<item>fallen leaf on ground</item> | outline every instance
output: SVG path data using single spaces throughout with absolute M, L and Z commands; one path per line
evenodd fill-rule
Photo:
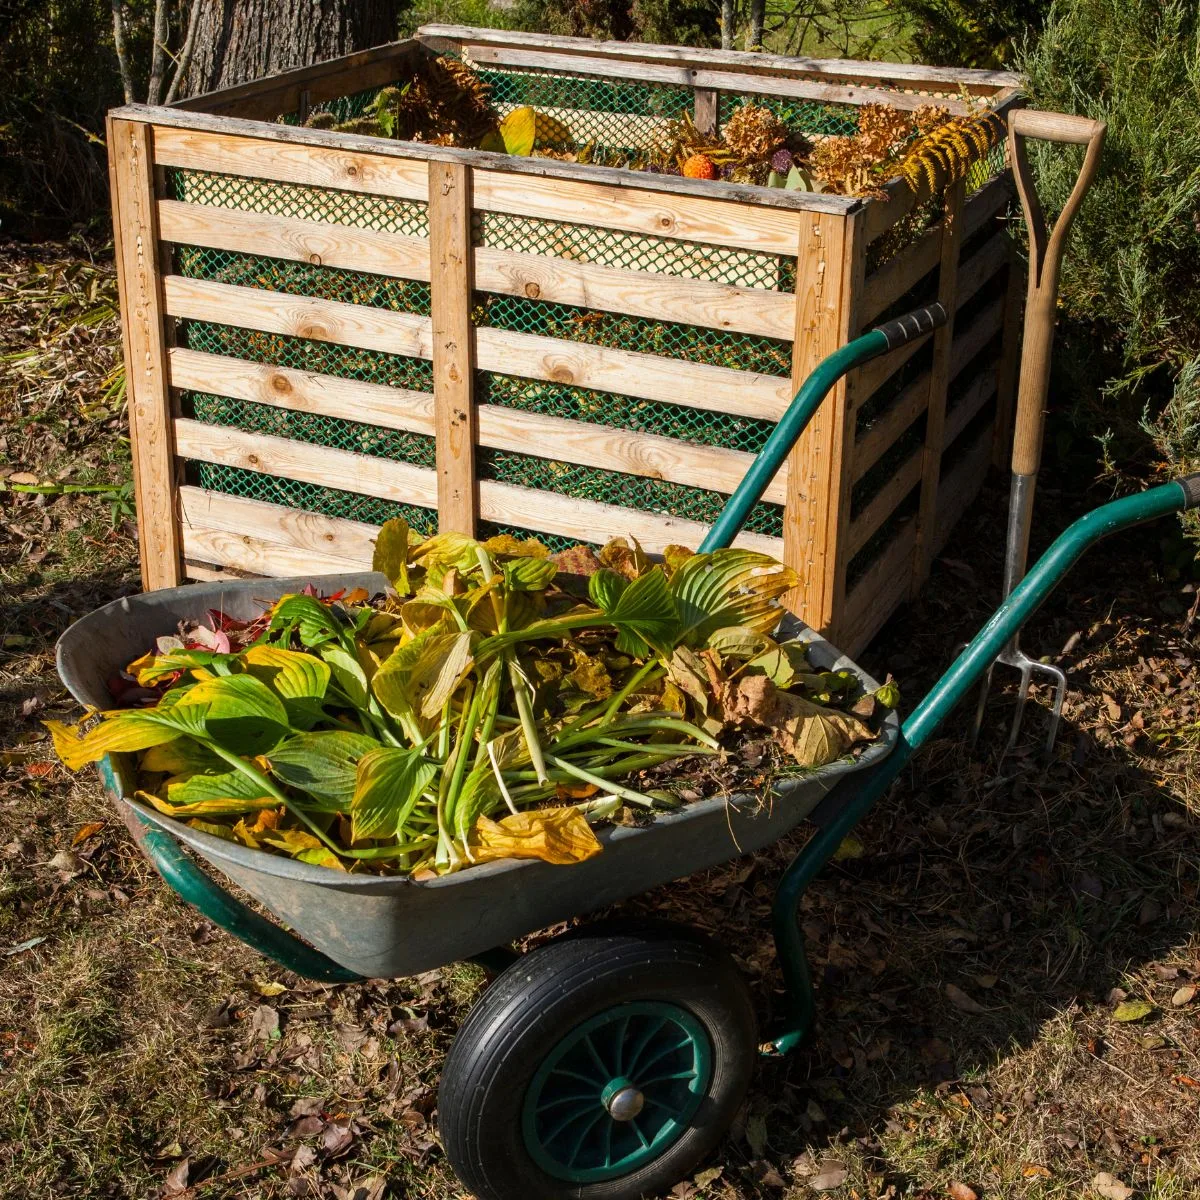
M 277 1010 L 267 1005 L 260 1005 L 255 1010 L 251 1019 L 250 1027 L 252 1036 L 264 1041 L 268 1041 L 279 1033 L 280 1021 Z
M 288 991 L 288 986 L 280 982 L 270 980 L 256 974 L 253 978 L 254 989 L 261 995 L 265 997 L 276 996 Z
M 1181 1007 L 1190 1003 L 1194 998 L 1197 991 L 1197 987 L 1188 985 L 1180 988 L 1173 994 L 1171 1001 L 1172 1005 L 1176 1007 Z
M 37 936 L 5 948 L 0 953 L 7 957 L 22 953 L 39 945 L 47 940 L 45 936 Z
M 185 1157 L 168 1173 L 164 1181 L 161 1193 L 163 1197 L 171 1197 L 179 1195 L 187 1190 L 189 1172 L 190 1168 L 190 1158 Z
M 1022 1175 L 1026 1178 L 1051 1178 L 1052 1172 L 1046 1167 L 1040 1164 L 1026 1163 L 1022 1165 Z
M 809 1178 L 808 1183 L 811 1188 L 818 1191 L 832 1190 L 842 1185 L 848 1177 L 849 1172 L 845 1164 L 838 1160 L 825 1160 L 818 1164 L 818 1172 Z
M 94 821 L 84 825 L 77 831 L 72 840 L 71 844 L 72 848 L 81 844 L 102 830 L 105 826 L 106 822 L 102 821 Z
M 1105 1200 L 1127 1200 L 1134 1195 L 1134 1190 L 1121 1182 L 1118 1178 L 1107 1172 L 1100 1172 L 1091 1180 L 1091 1187 Z
M 1113 1019 L 1119 1022 L 1135 1022 L 1143 1019 L 1153 1012 L 1153 1005 L 1148 1001 L 1137 999 L 1122 1001 L 1113 1012 Z
M 980 1004 L 960 988 L 953 984 L 946 984 L 945 989 L 946 997 L 955 1007 L 962 1011 L 973 1014 L 983 1014 L 990 1011 Z
M 978 1194 L 974 1189 L 967 1185 L 958 1181 L 952 1181 L 948 1186 L 947 1190 L 950 1200 L 978 1200 Z

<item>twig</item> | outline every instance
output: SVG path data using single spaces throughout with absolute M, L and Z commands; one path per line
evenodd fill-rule
M 185 41 L 176 63 L 176 69 L 164 101 L 165 104 L 171 104 L 177 99 L 180 88 L 190 68 L 196 44 L 201 0 L 192 0 Z
M 132 77 L 129 63 L 122 0 L 111 0 L 113 22 L 114 44 L 116 51 L 126 105 L 134 103 L 134 94 Z
M 153 27 L 151 65 L 147 90 L 147 104 L 156 105 L 160 102 L 166 63 L 167 49 L 166 45 L 169 35 L 169 22 L 167 12 L 167 0 L 156 0 Z

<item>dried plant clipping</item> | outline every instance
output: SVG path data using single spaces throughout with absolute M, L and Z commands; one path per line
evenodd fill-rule
M 747 104 L 736 110 L 726 123 L 723 132 L 725 143 L 734 154 L 745 162 L 768 160 L 774 152 L 784 145 L 788 138 L 788 129 L 775 114 L 765 107 L 751 104 Z
M 857 139 L 866 155 L 874 157 L 881 162 L 899 152 L 912 137 L 914 130 L 912 117 L 889 105 L 873 103 L 863 105 L 859 111 L 859 123 Z
M 993 112 L 987 111 L 975 115 L 952 118 L 938 125 L 914 143 L 899 165 L 899 173 L 916 193 L 924 187 L 931 193 L 965 176 L 972 164 L 986 156 L 1005 136 L 1004 122 Z
M 875 172 L 884 159 L 872 151 L 856 136 L 828 137 L 815 147 L 811 159 L 814 173 L 830 192 L 847 195 L 880 197 L 884 195 L 878 183 Z

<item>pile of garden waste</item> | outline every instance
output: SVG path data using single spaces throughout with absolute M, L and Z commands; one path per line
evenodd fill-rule
M 541 543 L 502 536 L 482 542 L 447 532 L 421 541 L 398 519 L 380 529 L 374 566 L 394 582 L 394 592 L 370 598 L 363 589 L 327 596 L 287 594 L 250 622 L 211 612 L 207 624 L 189 624 L 114 675 L 109 686 L 119 707 L 74 727 L 48 721 L 60 760 L 75 771 L 113 751 L 137 753 L 141 801 L 210 835 L 329 867 L 428 876 L 499 858 L 532 857 L 560 863 L 580 861 L 601 850 L 591 826 L 600 821 L 636 822 L 683 803 L 672 779 L 725 778 L 747 739 L 759 739 L 784 773 L 822 766 L 873 740 L 872 711 L 895 696 L 863 697 L 853 673 L 815 671 L 800 643 L 772 637 L 784 612 L 778 599 L 799 583 L 793 572 L 767 555 L 734 548 L 701 555 L 673 546 L 657 564 L 620 538 L 598 553 L 581 546 L 552 557 Z

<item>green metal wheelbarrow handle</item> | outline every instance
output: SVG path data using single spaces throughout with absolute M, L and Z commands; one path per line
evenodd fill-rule
M 904 722 L 895 748 L 882 763 L 868 773 L 850 778 L 831 792 L 811 816 L 819 829 L 785 872 L 776 894 L 773 915 L 775 942 L 785 980 L 789 1005 L 789 1027 L 770 1044 L 775 1051 L 784 1054 L 799 1044 L 811 1028 L 814 1012 L 811 981 L 797 909 L 805 889 L 829 860 L 848 832 L 868 813 L 918 750 L 984 675 L 996 654 L 1033 614 L 1084 552 L 1103 537 L 1169 514 L 1200 507 L 1200 474 L 1195 474 L 1104 505 L 1079 518 L 1061 534 Z

